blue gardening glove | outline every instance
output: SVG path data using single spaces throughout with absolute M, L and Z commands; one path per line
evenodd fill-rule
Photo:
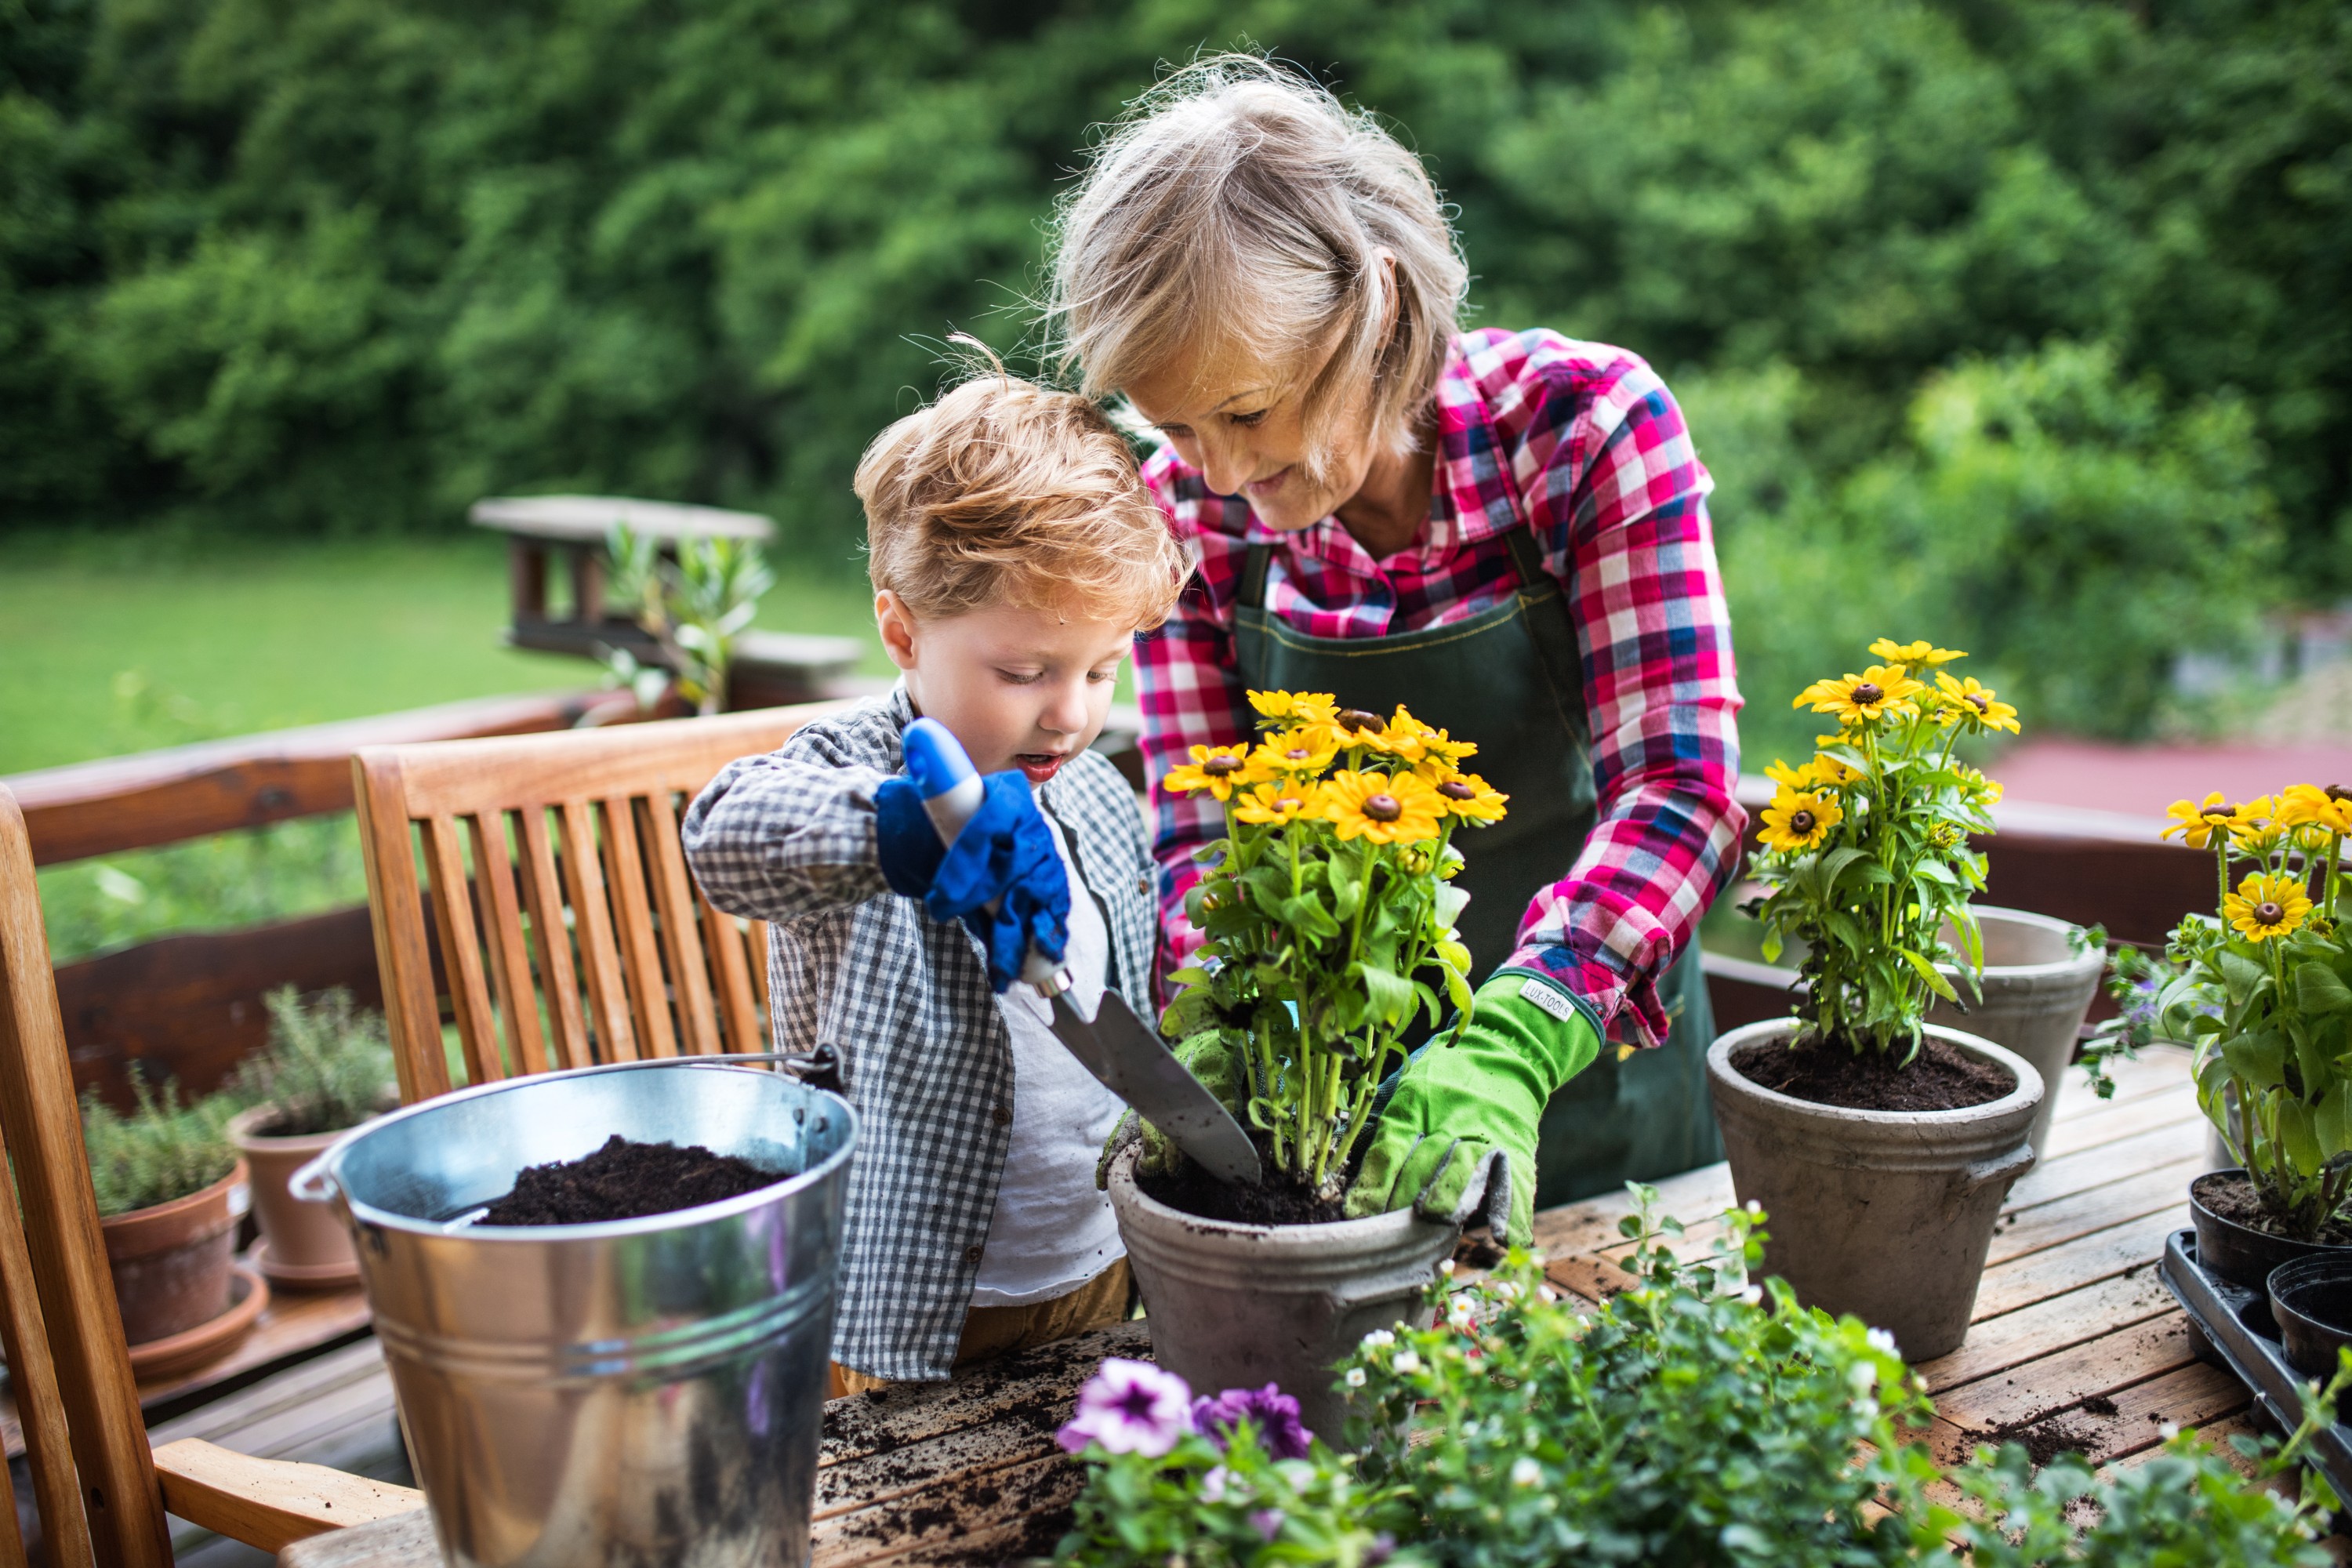
M 877 791 L 877 857 L 892 890 L 922 899 L 927 911 L 936 920 L 960 919 L 986 949 L 992 986 L 1000 994 L 1015 983 L 1032 944 L 1057 962 L 1065 952 L 1069 906 L 1067 873 L 1025 776 L 1011 770 L 986 777 L 982 806 L 944 851 L 911 780 L 887 779 Z
M 1475 993 L 1471 1021 L 1458 1037 L 1442 1036 L 1415 1053 L 1397 1076 L 1359 1174 L 1343 1200 L 1346 1215 L 1358 1218 L 1410 1205 L 1432 1220 L 1465 1223 L 1482 1190 L 1489 1226 L 1499 1242 L 1522 1245 L 1531 1239 L 1539 1120 L 1553 1092 L 1596 1059 L 1601 1038 L 1588 1013 L 1554 982 L 1532 970 L 1500 970 Z

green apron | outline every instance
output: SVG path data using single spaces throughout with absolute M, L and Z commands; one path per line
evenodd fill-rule
M 1469 619 L 1416 632 L 1375 638 L 1329 638 L 1299 634 L 1264 609 L 1268 547 L 1250 545 L 1241 578 L 1234 630 L 1238 671 L 1251 689 L 1332 691 L 1342 705 L 1386 713 L 1398 704 L 1480 748 L 1470 766 L 1511 799 L 1503 821 L 1461 836 L 1468 861 L 1455 884 L 1472 896 L 1458 924 L 1474 958 L 1473 985 L 1512 954 L 1520 918 L 1537 889 L 1570 870 L 1595 821 L 1596 788 L 1591 765 L 1580 669 L 1567 606 L 1524 525 L 1505 532 L 1519 587 L 1515 596 Z M 1706 1085 L 1704 1058 L 1715 1032 L 1696 944 L 1670 970 L 1659 987 L 1674 1024 L 1666 1046 L 1617 1061 L 1614 1047 L 1554 1095 L 1541 1121 L 1537 1203 L 1546 1206 L 1618 1189 L 1627 1180 L 1653 1180 L 1723 1158 Z

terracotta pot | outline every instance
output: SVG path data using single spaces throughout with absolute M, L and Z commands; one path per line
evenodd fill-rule
M 1370 1331 L 1407 1321 L 1425 1328 L 1432 1318 L 1421 1300 L 1440 1260 L 1452 1254 L 1459 1227 L 1428 1221 L 1405 1209 L 1360 1220 L 1292 1226 L 1249 1225 L 1208 1219 L 1164 1205 L 1139 1191 L 1133 1177 L 1139 1151 L 1129 1147 L 1111 1165 L 1108 1191 L 1145 1306 L 1155 1362 L 1184 1378 L 1199 1395 L 1273 1384 L 1297 1399 L 1305 1426 L 1337 1447 L 1344 1443 L 1348 1404 L 1337 1391 L 1334 1366 Z
M 226 1131 L 251 1168 L 253 1208 L 268 1249 L 259 1261 L 263 1273 L 276 1284 L 332 1286 L 356 1282 L 360 1269 L 349 1233 L 329 1207 L 295 1200 L 288 1187 L 294 1172 L 326 1151 L 348 1129 L 298 1136 L 271 1136 L 254 1131 L 280 1114 L 277 1106 L 264 1105 L 247 1110 L 230 1121 Z
M 211 1321 L 227 1310 L 237 1223 L 249 1206 L 248 1167 L 241 1158 L 228 1175 L 194 1194 L 100 1221 L 126 1342 L 134 1345 L 171 1337 Z
M 1996 1062 L 2016 1079 L 2010 1094 L 1976 1107 L 1927 1112 L 1860 1110 L 1819 1104 L 1761 1088 L 1730 1066 L 1733 1054 L 1757 1041 L 1786 1042 L 1801 1026 L 1794 1020 L 1770 1020 L 1720 1036 L 1707 1054 L 1709 1086 L 1739 1201 L 1759 1203 L 1767 1213 L 1764 1269 L 1787 1279 L 1802 1303 L 1853 1315 L 1890 1332 L 1907 1361 L 1927 1361 L 1958 1347 L 1964 1339 L 1995 1222 L 2009 1188 L 2035 1161 L 2027 1135 L 2045 1089 L 2035 1068 L 2011 1051 L 1960 1031 L 1930 1026 L 1929 1033 L 1972 1057 Z
M 2299 1240 L 2247 1226 L 2206 1206 L 2201 1192 L 2208 1183 L 2225 1177 L 2243 1177 L 2243 1167 L 2232 1166 L 2202 1174 L 2190 1184 L 2192 1222 L 2198 1239 L 2198 1263 L 2229 1281 L 2262 1292 L 2273 1270 L 2289 1262 L 2317 1256 L 2352 1257 L 2352 1247 Z
M 2062 920 L 2018 910 L 1982 906 L 1976 910 L 1983 942 L 1985 965 L 1981 977 L 1981 1000 L 1969 1002 L 1966 1013 L 1948 1003 L 1937 1002 L 1927 1021 L 1987 1039 L 2025 1058 L 2042 1078 L 2046 1089 L 2028 1137 L 2037 1157 L 2042 1152 L 2056 1105 L 2061 1075 L 2074 1058 L 2080 1029 L 2105 969 L 2106 952 L 2096 946 L 2075 953 L 2069 939 L 2077 928 Z M 1942 965 L 1965 1000 L 1970 989 L 1953 966 Z

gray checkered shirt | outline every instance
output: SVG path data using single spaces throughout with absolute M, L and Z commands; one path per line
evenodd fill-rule
M 861 1116 L 861 1142 L 850 1169 L 834 1359 L 862 1373 L 892 1380 L 934 1380 L 950 1374 L 991 1223 L 1012 1123 L 1013 1073 L 1009 1034 L 988 982 L 982 947 L 958 923 L 930 920 L 918 900 L 889 892 L 877 861 L 874 789 L 902 768 L 901 732 L 913 715 L 904 689 L 797 731 L 778 752 L 730 763 L 692 805 L 683 825 L 684 846 L 700 886 L 719 909 L 772 921 L 771 994 L 777 1048 L 798 1052 L 828 1043 L 839 1053 L 846 1092 Z M 1062 830 L 1080 879 L 1098 902 L 1111 939 L 1109 982 L 1145 1019 L 1151 1017 L 1152 872 L 1142 819 L 1131 788 L 1106 759 L 1080 753 L 1039 791 L 1040 805 Z

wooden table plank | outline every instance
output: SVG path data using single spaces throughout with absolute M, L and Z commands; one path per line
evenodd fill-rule
M 2168 1209 L 2074 1238 L 2063 1246 L 2031 1254 L 1988 1269 L 1981 1281 L 1971 1321 L 1996 1316 L 2110 1277 L 2153 1269 L 2168 1235 L 2189 1225 L 2189 1209 L 2185 1200 Z
M 2129 1275 L 2118 1276 L 2038 1301 L 2013 1311 L 1973 1321 L 1964 1344 L 1946 1355 L 1916 1366 L 1933 1393 L 2001 1373 L 2177 1309 L 2177 1301 L 2150 1268 Z
M 2180 1205 L 2189 1182 L 2204 1169 L 2201 1157 L 2176 1162 L 2011 1212 L 1999 1220 L 1988 1254 L 1989 1268 Z
M 2245 1387 L 2229 1373 L 2199 1362 L 2112 1394 L 2115 1411 L 2095 1414 L 2077 1408 L 2051 1413 L 2064 1415 L 2082 1451 L 2095 1463 L 2108 1463 L 2159 1444 L 2162 1423 L 2200 1427 L 2246 1410 L 2252 1403 Z M 1937 1463 L 1946 1467 L 1964 1461 L 1976 1447 L 1991 1440 L 1984 1433 L 1939 1418 L 1928 1441 Z

